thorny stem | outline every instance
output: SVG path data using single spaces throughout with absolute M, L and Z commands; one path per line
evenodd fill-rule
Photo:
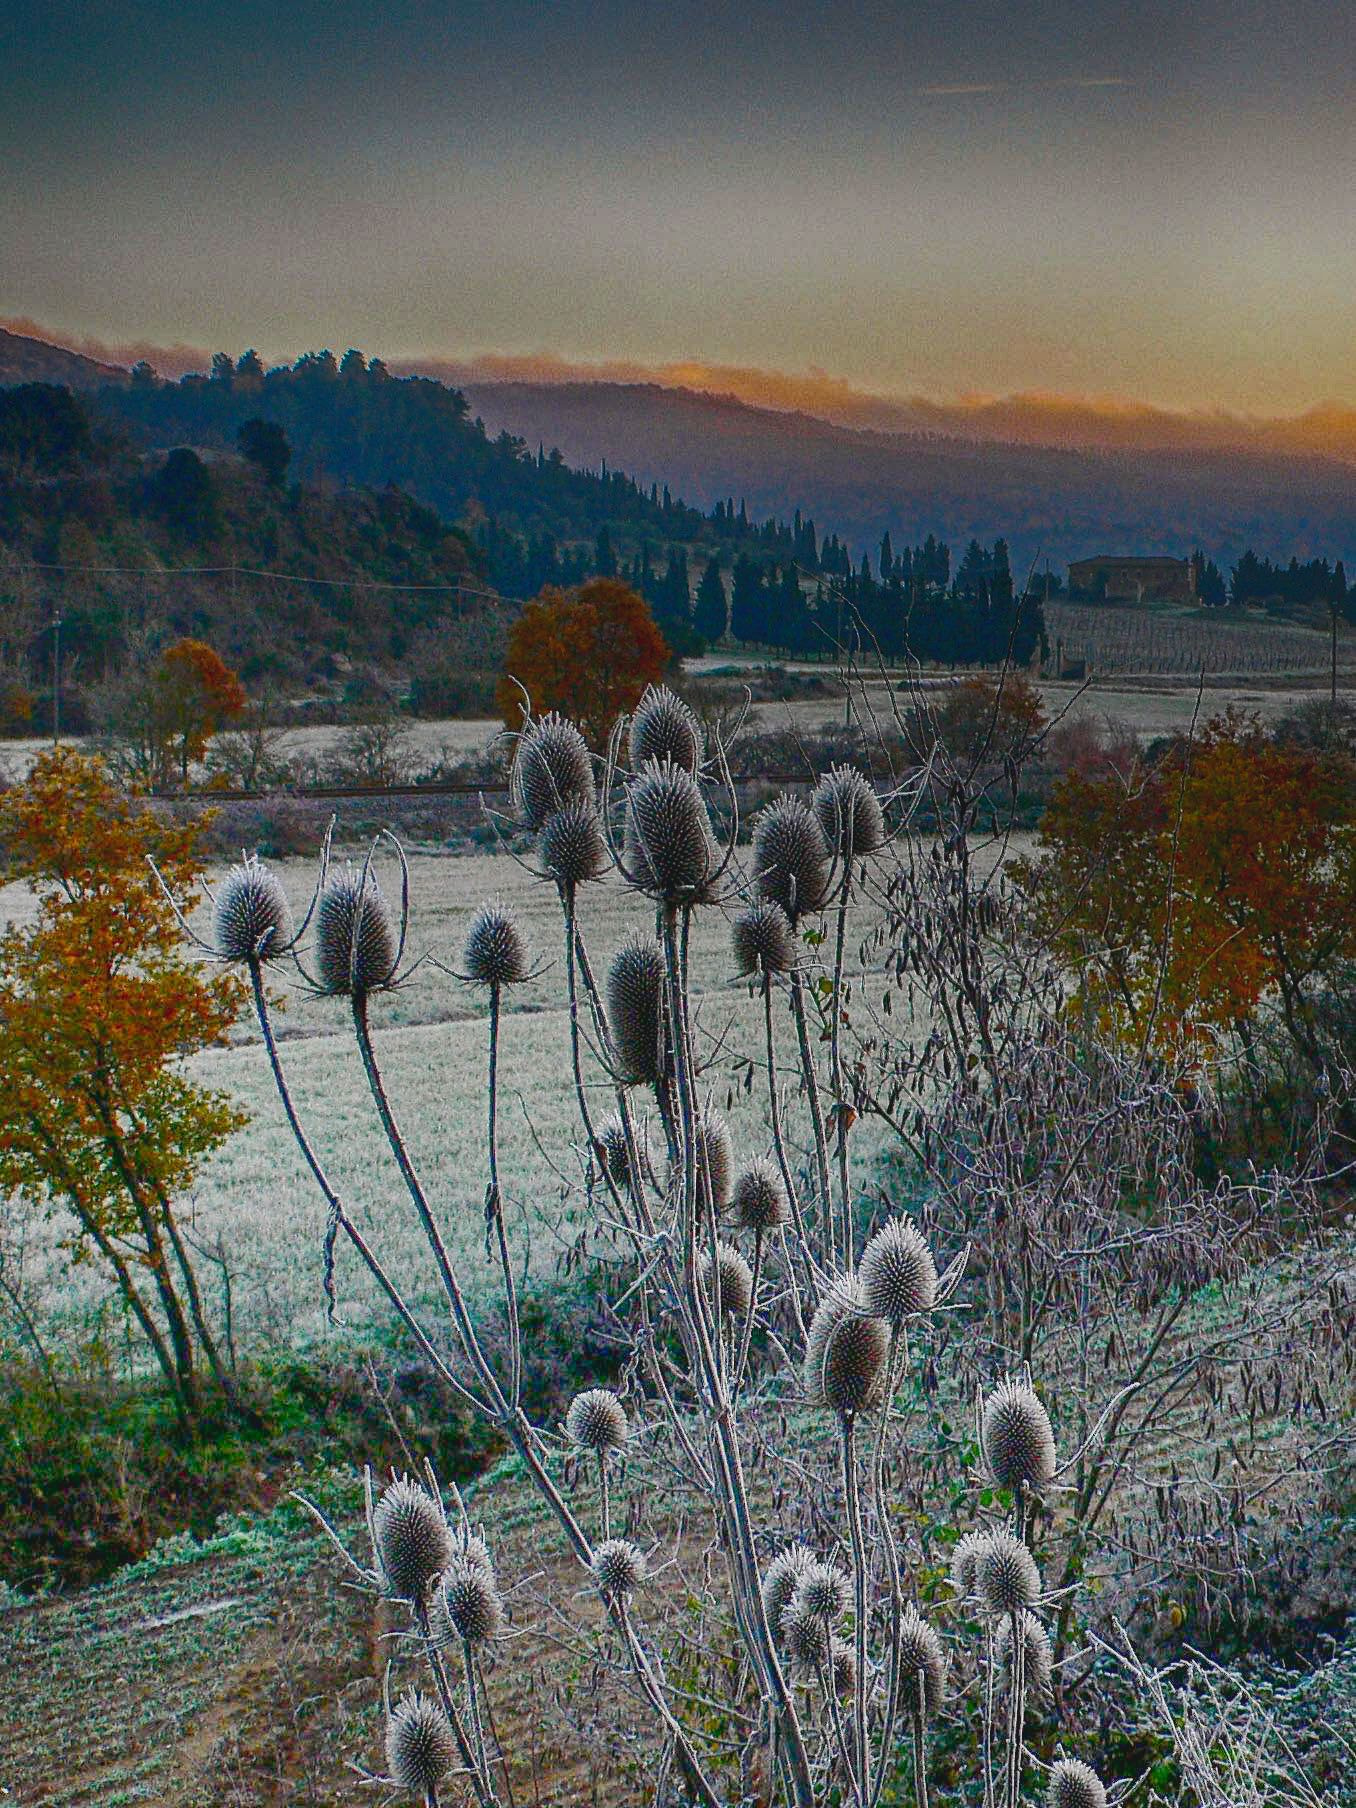
M 1009 1735 L 1005 1797 L 1005 1808 L 1021 1808 L 1022 1759 L 1023 1755 L 1025 1708 L 1025 1642 L 1020 1612 L 1014 1611 L 1010 1616 L 1011 1649 L 1010 1654 L 1011 1674 L 1009 1708 Z
M 767 1078 L 769 1093 L 769 1115 L 775 1154 L 791 1207 L 797 1238 L 797 1252 L 806 1270 L 807 1285 L 810 1280 L 810 1249 L 798 1190 L 785 1142 L 777 1075 L 771 975 L 765 972 L 762 978 Z M 788 1262 L 787 1271 L 798 1328 L 803 1336 L 805 1329 L 804 1313 L 800 1287 L 793 1264 Z
M 752 1332 L 757 1310 L 762 1265 L 764 1234 L 760 1228 L 755 1234 L 750 1301 L 742 1329 L 736 1361 L 734 1365 L 732 1385 L 735 1392 L 741 1388 L 748 1359 Z
M 884 1485 L 884 1456 L 891 1408 L 896 1386 L 896 1365 L 901 1349 L 906 1364 L 908 1353 L 907 1339 L 897 1325 L 892 1324 L 887 1355 L 885 1396 L 876 1435 L 872 1467 L 872 1495 L 878 1540 L 883 1551 L 889 1592 L 890 1626 L 885 1707 L 881 1730 L 880 1768 L 871 1791 L 872 1807 L 879 1802 L 888 1773 L 887 1755 L 898 1715 L 901 1682 L 899 1656 L 899 1638 L 902 1613 L 902 1596 L 898 1556 L 893 1529 L 888 1516 Z
M 472 1647 L 469 1639 L 463 1638 L 462 1643 L 466 1693 L 479 1774 L 492 1792 L 492 1784 L 488 1762 Z
M 917 1808 L 928 1808 L 928 1795 L 926 1775 L 926 1756 L 924 1730 L 924 1719 L 921 1704 L 921 1699 L 925 1686 L 925 1680 L 920 1672 L 916 1680 L 920 1697 L 920 1704 L 914 1706 L 911 1713 L 915 1792 Z
M 417 1603 L 415 1610 L 416 1627 L 444 1714 L 452 1728 L 464 1769 L 472 1781 L 473 1792 L 481 1808 L 496 1808 L 498 1800 L 489 1774 L 478 1765 L 450 1684 L 440 1650 L 433 1637 L 426 1607 Z
M 852 849 L 850 827 L 836 914 L 835 952 L 830 999 L 830 1072 L 835 1111 L 835 1150 L 839 1183 L 843 1260 L 850 1269 L 854 1261 L 854 1243 L 848 1163 L 848 1103 L 845 1092 L 842 1051 L 843 977 L 844 973 L 846 930 L 852 886 Z
M 510 1353 L 510 1400 L 516 1410 L 521 1402 L 522 1380 L 522 1355 L 517 1294 L 504 1220 L 503 1200 L 499 1182 L 497 1132 L 497 1078 L 501 988 L 496 984 L 490 988 L 488 1077 L 488 1154 L 490 1179 L 486 1207 L 487 1217 L 493 1218 L 504 1282 Z
M 797 1032 L 801 1070 L 808 1097 L 811 1115 L 821 1217 L 821 1229 L 826 1239 L 826 1253 L 829 1265 L 836 1267 L 838 1262 L 834 1229 L 826 1134 L 816 1066 L 810 1041 L 802 976 L 798 968 L 791 975 L 791 1001 Z
M 866 1599 L 866 1555 L 862 1527 L 855 1447 L 855 1415 L 848 1413 L 840 1417 L 842 1466 L 853 1570 L 855 1623 L 854 1628 L 856 1666 L 853 1719 L 855 1791 L 858 1802 L 865 1808 L 868 1802 L 870 1785 L 866 1716 L 866 1664 L 867 1642 Z

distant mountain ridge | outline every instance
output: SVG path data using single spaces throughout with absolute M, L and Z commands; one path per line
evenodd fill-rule
M 36 381 L 63 385 L 74 390 L 91 390 L 128 381 L 129 373 L 124 367 L 102 362 L 62 347 L 0 328 L 0 385 L 11 385 Z
M 1054 562 L 1118 551 L 1182 555 L 1198 544 L 1215 559 L 1234 561 L 1248 545 L 1273 558 L 1352 555 L 1356 548 L 1356 470 L 1344 461 L 1312 455 L 1233 448 L 1056 447 L 964 438 L 935 432 L 891 433 L 839 426 L 807 414 L 757 408 L 735 399 L 646 384 L 496 382 L 468 385 L 466 394 L 489 428 L 559 448 L 570 464 L 622 466 L 644 481 L 666 481 L 699 507 L 726 496 L 743 497 L 755 515 L 805 509 L 859 548 L 873 548 L 886 528 L 898 545 L 934 532 L 955 546 L 1003 532 L 1020 562 L 1040 555 Z

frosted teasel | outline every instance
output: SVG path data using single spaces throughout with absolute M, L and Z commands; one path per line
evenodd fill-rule
M 628 734 L 629 764 L 636 773 L 647 765 L 670 761 L 696 778 L 701 769 L 705 754 L 705 735 L 700 722 L 689 705 L 668 687 L 650 686 L 642 695 L 631 718 Z
M 709 1505 L 737 1634 L 761 1717 L 749 1737 L 766 1737 L 778 1808 L 813 1808 L 831 1774 L 850 1808 L 874 1808 L 885 1782 L 898 1726 L 928 1709 L 935 1635 L 907 1604 L 885 1490 L 899 1362 L 909 1360 L 908 1339 L 949 1290 L 920 1232 L 901 1218 L 859 1248 L 861 1221 L 846 1181 L 846 1141 L 839 1141 L 839 1210 L 833 1211 L 826 1169 L 832 1145 L 816 1090 L 822 1045 L 800 1019 L 794 1074 L 795 1148 L 811 1179 L 791 1165 L 791 1139 L 773 1127 L 773 1158 L 736 1161 L 728 1143 L 714 1160 L 702 1096 L 688 947 L 693 916 L 715 897 L 727 858 L 715 846 L 700 776 L 666 747 L 667 764 L 619 775 L 610 754 L 602 810 L 595 805 L 592 756 L 556 724 L 546 736 L 520 741 L 514 797 L 563 906 L 573 1077 L 593 1183 L 608 1188 L 616 1208 L 606 1221 L 627 1254 L 628 1285 L 617 1306 L 635 1302 L 626 1389 L 657 1426 L 653 1452 Z M 600 1662 L 621 1666 L 657 1720 L 666 1757 L 704 1808 L 722 1800 L 705 1748 L 632 1610 L 648 1562 L 633 1535 L 643 1521 L 643 1490 L 630 1489 L 623 1538 L 613 1534 L 610 1492 L 633 1481 L 626 1410 L 609 1388 L 572 1402 L 564 1430 L 579 1456 L 553 1472 L 551 1442 L 526 1417 L 515 1355 L 490 1357 L 373 1062 L 369 1077 L 395 1159 L 430 1243 L 451 1311 L 457 1366 L 426 1335 L 417 1347 L 459 1399 L 500 1429 L 553 1514 L 601 1610 Z M 792 1547 L 763 1568 L 766 1532 L 746 1483 L 752 1443 L 741 1422 L 787 1389 L 795 1368 L 836 1423 L 841 1480 L 821 1558 Z M 452 1553 L 410 1617 L 431 1676 L 460 1642 L 464 1674 L 458 1683 L 442 1672 L 466 1790 L 481 1808 L 500 1801 L 503 1756 L 486 1743 L 478 1655 L 502 1628 L 502 1603 L 487 1547 L 473 1552 L 464 1519 L 451 1527 Z M 649 819 L 681 821 L 695 793 L 704 831 L 628 872 L 659 908 L 620 994 L 595 983 L 574 894 L 597 867 L 598 833 L 613 833 L 608 790 L 622 788 L 623 842 L 641 851 L 646 810 L 633 809 L 635 792 L 659 772 L 667 789 Z M 768 999 L 784 979 L 794 1015 L 801 973 L 820 964 L 805 893 L 843 905 L 836 861 L 814 809 L 781 812 L 811 849 L 818 880 L 787 891 L 804 947 L 783 904 L 765 895 L 744 912 L 734 931 L 735 965 Z M 652 1086 L 670 1157 L 667 1174 L 649 1169 L 631 1086 Z M 1005 1666 L 992 1636 L 988 1672 L 1012 1675 L 1011 1695 L 1036 1686 L 1039 1663 L 1018 1637 L 1016 1664 Z M 492 992 L 523 967 L 488 947 L 476 975 Z M 353 1241 L 410 1331 L 419 1326 L 372 1250 Z M 759 1247 L 773 1233 L 781 1240 L 782 1264 L 759 1293 Z M 845 985 L 836 961 L 823 1028 L 835 1034 Z M 835 1049 L 830 1098 L 840 1129 L 849 1102 Z M 573 1499 L 597 1467 L 598 1522 Z M 543 854 L 555 824 L 566 848 L 581 836 L 587 857 Z M 755 1319 L 765 1332 L 753 1384 L 746 1360 Z M 1001 1808 L 1015 1808 L 1010 1779 L 1021 1763 L 1020 1722 Z M 851 1588 L 850 1644 L 831 1629 Z M 584 1020 L 592 1023 L 595 1071 L 583 1074 Z M 616 1111 L 594 1119 L 599 1088 L 612 1090 Z M 728 1325 L 727 1291 L 743 1309 L 741 1335 Z M 769 1113 L 777 1113 L 776 1064 L 768 1053 Z M 814 1593 L 815 1565 L 828 1565 L 833 1587 Z M 753 1267 L 730 1238 L 753 1238 Z M 860 1495 L 869 1488 L 873 1514 L 868 1528 Z

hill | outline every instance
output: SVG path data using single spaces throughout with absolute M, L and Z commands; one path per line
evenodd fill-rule
M 1356 549 L 1356 488 L 1349 465 L 1336 460 L 1229 448 L 1077 449 L 913 433 L 853 430 L 811 416 L 756 408 L 729 398 L 642 384 L 579 383 L 474 385 L 466 393 L 490 428 L 559 446 L 568 461 L 621 463 L 644 481 L 658 475 L 701 507 L 729 495 L 742 496 L 756 515 L 810 511 L 858 549 L 873 547 L 887 528 L 897 546 L 933 533 L 955 546 L 1005 533 L 1019 566 L 1039 553 L 1053 564 L 1114 549 L 1181 555 L 1197 544 L 1220 563 L 1233 563 L 1249 545 L 1271 557 L 1349 555 Z
M 60 384 L 75 390 L 91 390 L 127 382 L 130 374 L 120 366 L 100 362 L 62 347 L 0 328 L 0 386 L 37 382 Z

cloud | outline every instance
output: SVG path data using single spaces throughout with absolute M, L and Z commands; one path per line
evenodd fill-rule
M 937 83 L 927 84 L 914 90 L 921 96 L 938 97 L 979 96 L 1035 88 L 1043 90 L 1088 90 L 1122 88 L 1134 85 L 1130 78 L 1109 75 L 1105 76 L 1071 76 L 1034 83 L 1016 83 L 1007 81 Z
M 930 96 L 955 96 L 989 94 L 1003 91 L 1011 85 L 1007 83 L 939 83 L 926 85 L 917 89 L 918 94 Z
M 205 370 L 210 367 L 211 354 L 208 350 L 178 342 L 170 345 L 160 345 L 146 340 L 112 341 L 89 335 L 69 334 L 47 327 L 27 316 L 0 318 L 0 328 L 21 336 L 37 339 L 101 362 L 127 368 L 143 359 L 152 364 L 162 376 L 179 377 L 188 372 Z

